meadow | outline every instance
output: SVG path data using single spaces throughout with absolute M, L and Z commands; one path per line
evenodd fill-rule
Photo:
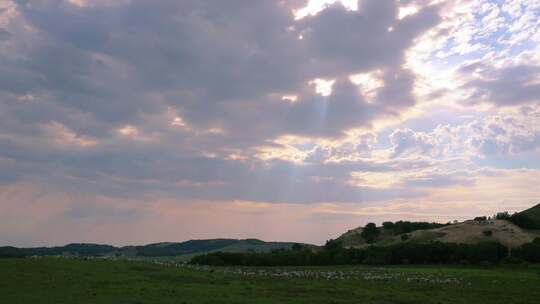
M 49 258 L 28 259 L 0 259 L 0 303 L 156 303 L 357 303 L 540 303 L 540 265 L 475 267 L 471 266 L 387 266 L 383 267 L 369 266 L 288 267 L 250 268 L 181 266 L 175 264 L 142 262 L 121 260 Z

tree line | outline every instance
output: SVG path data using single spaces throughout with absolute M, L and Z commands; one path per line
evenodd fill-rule
M 257 252 L 238 253 L 226 252 L 215 252 L 194 257 L 190 262 L 195 264 L 221 266 L 225 265 L 248 266 L 293 266 L 371 264 L 381 265 L 398 264 L 479 264 L 483 263 L 498 264 L 509 256 L 509 249 L 498 242 L 487 242 L 475 244 L 465 244 L 434 242 L 422 244 L 418 243 L 404 243 L 388 246 L 371 246 L 364 248 L 344 248 L 339 241 L 330 240 L 321 249 L 316 249 L 306 246 L 298 245 L 289 250 L 277 250 L 265 253 Z M 540 254 L 540 238 L 534 242 L 514 249 L 516 258 L 520 258 L 532 262 L 537 262 Z
M 493 219 L 501 220 L 505 220 L 510 222 L 521 228 L 526 229 L 540 229 L 540 220 L 532 216 L 522 213 L 515 213 L 511 215 L 509 212 L 505 211 L 506 212 L 500 212 L 494 215 Z M 482 217 L 478 217 L 474 220 L 480 219 L 487 220 L 492 219 L 490 218 Z

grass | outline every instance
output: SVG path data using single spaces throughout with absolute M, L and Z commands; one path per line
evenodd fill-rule
M 315 271 L 350 271 L 380 273 L 398 273 L 408 275 L 434 277 L 451 277 L 460 279 L 461 284 L 412 283 L 405 280 L 376 281 L 361 279 L 356 279 L 329 281 L 325 280 L 252 277 L 228 273 L 222 267 L 209 271 L 169 267 L 142 262 L 45 258 L 41 259 L 0 259 L 0 303 L 161 303 L 352 303 L 538 303 L 540 296 L 540 266 L 533 266 L 516 268 L 506 267 L 481 268 L 444 266 L 370 267 L 361 266 L 288 268 L 282 271 L 308 270 Z M 275 271 L 274 267 L 264 271 Z

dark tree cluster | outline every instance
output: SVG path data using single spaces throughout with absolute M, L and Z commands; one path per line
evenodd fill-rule
M 361 233 L 362 238 L 364 238 L 368 244 L 374 243 L 378 235 L 379 237 L 380 231 L 374 223 L 368 223 L 363 229 Z
M 540 263 L 540 238 L 536 238 L 533 242 L 525 244 L 516 248 L 513 248 L 511 252 L 513 257 L 518 258 L 524 261 L 535 263 Z
M 193 258 L 191 263 L 195 264 L 221 266 L 226 265 L 233 266 L 297 266 L 320 265 L 369 264 L 387 265 L 394 264 L 448 264 L 469 263 L 473 264 L 486 263 L 498 263 L 508 256 L 508 248 L 496 242 L 490 242 L 475 244 L 462 244 L 433 242 L 424 244 L 410 243 L 404 243 L 391 246 L 372 246 L 360 249 L 350 248 L 343 248 L 339 241 L 329 240 L 323 248 L 315 250 L 308 247 L 292 250 L 278 250 L 267 253 L 235 253 L 219 252 L 202 255 Z
M 521 228 L 528 229 L 540 229 L 540 221 L 536 221 L 536 220 L 524 214 L 516 213 L 511 216 L 510 216 L 508 220 L 514 224 Z
M 505 211 L 506 212 L 500 212 L 495 215 L 494 218 L 498 220 L 508 220 L 510 219 L 510 215 L 509 213 Z
M 425 222 L 417 222 L 403 221 L 391 222 L 387 222 L 383 222 L 382 227 L 385 230 L 390 230 L 393 234 L 397 235 L 401 234 L 408 233 L 418 230 L 425 230 L 439 228 L 447 225 L 445 224 Z
M 498 220 L 504 220 L 509 221 L 521 228 L 526 229 L 540 229 L 540 220 L 535 217 L 522 213 L 515 213 L 511 215 L 508 211 L 503 212 L 499 212 L 493 217 Z

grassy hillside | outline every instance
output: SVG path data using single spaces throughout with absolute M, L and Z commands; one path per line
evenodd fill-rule
M 337 238 L 337 240 L 341 242 L 345 247 L 356 247 L 356 248 L 365 246 L 369 245 L 363 237 L 361 236 L 363 229 L 362 227 L 359 227 L 348 231 Z M 394 236 L 393 231 L 386 230 L 381 228 L 381 234 L 376 238 L 375 243 L 379 243 L 385 240 Z
M 0 259 L 0 271 L 2 278 L 0 285 L 0 303 L 40 303 L 45 304 L 82 303 L 157 303 L 256 303 L 351 303 L 404 304 L 423 303 L 430 304 L 469 303 L 510 304 L 515 303 L 528 304 L 537 303 L 540 296 L 540 268 L 533 266 L 526 268 L 465 268 L 442 266 L 372 267 L 351 267 L 267 268 L 208 268 L 197 269 L 168 267 L 140 262 L 43 258 L 39 259 Z
M 405 242 L 425 243 L 435 241 L 450 243 L 455 243 L 474 244 L 482 242 L 497 241 L 508 247 L 516 247 L 533 241 L 536 237 L 540 237 L 540 232 L 523 229 L 508 221 L 504 220 L 492 220 L 482 222 L 470 221 L 449 225 L 439 228 L 423 230 L 417 230 L 410 233 L 400 234 L 396 235 L 381 228 L 381 233 L 376 240 L 375 245 L 390 245 Z M 364 247 L 368 245 L 361 236 L 361 228 L 347 232 L 337 239 L 342 241 L 344 246 L 349 247 Z
M 540 235 L 533 232 L 524 230 L 510 222 L 503 220 L 482 221 L 484 222 L 468 221 L 436 229 L 414 232 L 409 235 L 408 241 L 413 242 L 422 242 L 435 241 L 459 243 L 472 244 L 489 241 L 497 241 L 508 247 L 516 247 L 531 242 Z
M 472 220 L 454 224 L 440 225 L 437 228 L 435 223 L 419 223 L 409 222 L 383 223 L 383 227 L 378 227 L 379 233 L 374 239 L 373 244 L 382 246 L 408 242 L 423 243 L 435 241 L 450 243 L 456 243 L 473 244 L 484 242 L 496 241 L 508 247 L 515 247 L 532 242 L 535 238 L 540 237 L 540 204 L 511 216 L 506 213 L 506 219 L 502 220 L 480 220 L 476 221 Z M 346 247 L 352 247 L 359 248 L 368 246 L 365 237 L 362 236 L 363 228 L 359 227 L 348 231 L 337 238 Z
M 395 243 L 394 238 L 398 236 L 420 230 L 427 230 L 446 226 L 445 224 L 422 222 L 417 222 L 399 221 L 397 222 L 385 222 L 382 227 L 378 227 L 378 234 L 373 239 L 373 244 L 383 245 L 384 244 L 391 244 Z M 337 238 L 345 247 L 352 247 L 359 248 L 369 245 L 367 240 L 362 234 L 364 230 L 363 226 L 348 231 Z

